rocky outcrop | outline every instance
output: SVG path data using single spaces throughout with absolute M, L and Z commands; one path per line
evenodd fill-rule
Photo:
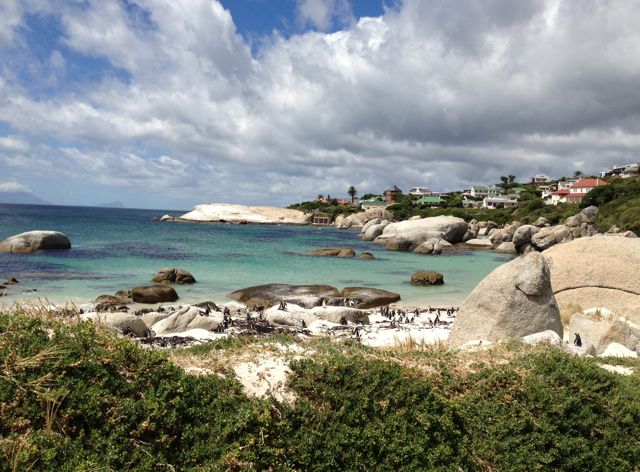
M 127 298 L 109 295 L 102 295 L 97 297 L 94 301 L 96 307 L 96 311 L 106 311 L 113 307 L 117 307 L 130 304 L 131 300 Z
M 455 250 L 454 246 L 450 243 L 444 240 L 437 238 L 431 238 L 418 246 L 414 249 L 414 253 L 422 254 L 426 254 L 437 255 L 443 252 L 453 251 Z
M 521 222 L 514 222 L 502 228 L 494 228 L 488 232 L 491 241 L 494 245 L 498 245 L 503 242 L 511 242 L 514 235 L 517 229 L 521 226 Z
M 180 216 L 178 219 L 182 221 L 203 222 L 245 223 L 258 224 L 307 224 L 310 219 L 309 215 L 297 210 L 279 208 L 264 206 L 249 206 L 219 203 L 214 204 L 205 204 L 195 206 L 192 211 Z
M 536 333 L 551 330 L 562 336 L 562 326 L 558 309 L 552 290 L 549 268 L 545 259 L 540 253 L 533 252 L 502 265 L 489 274 L 472 292 L 463 303 L 453 324 L 449 339 L 450 345 L 459 346 L 474 340 L 499 341 L 527 336 Z
M 131 298 L 133 302 L 149 304 L 173 302 L 179 299 L 178 295 L 174 289 L 167 285 L 159 285 L 142 286 L 131 289 Z
M 52 231 L 29 231 L 8 238 L 0 242 L 0 253 L 31 253 L 44 250 L 67 250 L 71 248 L 71 244 L 69 238 L 63 233 Z
M 363 227 L 362 239 L 366 241 L 373 241 L 383 233 L 385 227 L 391 223 L 387 220 L 383 220 L 382 222 L 367 226 Z
M 518 227 L 514 233 L 512 239 L 513 244 L 517 248 L 521 248 L 528 244 L 530 244 L 533 236 L 539 231 L 539 227 L 532 225 L 523 225 Z
M 605 308 L 620 316 L 624 316 L 640 324 L 640 278 L 637 273 L 640 266 L 640 240 L 636 239 L 595 236 L 577 239 L 548 249 L 543 253 L 549 264 L 553 291 L 560 306 L 576 305 L 585 310 L 592 308 Z
M 451 216 L 439 216 L 435 217 L 404 221 L 387 225 L 380 236 L 376 238 L 375 242 L 384 243 L 386 248 L 390 250 L 395 250 L 406 251 L 415 249 L 423 243 L 433 238 L 442 239 L 452 244 L 461 242 L 467 232 L 468 226 L 463 219 Z
M 343 258 L 350 258 L 355 257 L 356 254 L 353 248 L 333 248 L 331 249 L 317 249 L 309 251 L 309 255 L 320 256 L 327 256 Z
M 278 284 L 266 284 L 264 285 L 254 286 L 238 290 L 229 294 L 229 297 L 244 304 L 249 307 L 258 306 L 270 307 L 278 304 L 283 300 L 287 302 L 309 308 L 319 305 L 323 299 L 331 298 L 340 296 L 340 292 L 334 287 L 326 285 L 300 285 Z
M 333 306 L 321 307 L 316 307 L 309 309 L 293 304 L 289 304 L 285 310 L 281 310 L 276 306 L 272 307 L 265 311 L 264 318 L 271 323 L 280 325 L 300 327 L 303 320 L 305 325 L 309 327 L 313 323 L 321 320 L 339 324 L 343 321 L 354 323 L 369 324 L 369 318 L 366 312 L 354 308 Z
M 215 331 L 223 319 L 222 314 L 215 312 L 208 316 L 204 316 L 200 314 L 200 308 L 193 306 L 187 306 L 180 309 L 161 320 L 151 326 L 152 331 L 157 335 L 162 335 L 182 332 L 198 328 L 210 331 Z
M 428 286 L 431 285 L 440 285 L 444 284 L 444 278 L 442 273 L 431 271 L 419 271 L 414 273 L 411 277 L 411 284 L 414 285 Z
M 371 260 L 375 259 L 375 257 L 372 253 L 368 252 L 362 252 L 358 257 L 359 259 L 366 260 Z
M 158 283 L 163 283 L 170 284 L 174 283 L 179 284 L 191 284 L 196 283 L 194 276 L 189 272 L 185 270 L 177 268 L 163 268 L 153 277 L 152 281 Z
M 551 227 L 546 227 L 539 230 L 531 239 L 531 243 L 537 250 L 543 251 L 552 246 L 573 240 L 573 236 L 569 230 L 564 224 Z
M 364 227 L 370 220 L 380 220 L 393 221 L 395 216 L 384 208 L 370 208 L 365 211 L 346 216 L 340 214 L 335 220 L 335 226 L 340 229 L 347 229 L 353 227 Z
M 588 352 L 594 352 L 598 355 L 602 355 L 609 345 L 616 343 L 623 346 L 632 351 L 637 351 L 640 347 L 640 332 L 636 326 L 620 319 L 594 319 L 594 317 L 580 313 L 577 313 L 571 317 L 568 329 L 568 341 L 572 341 L 573 337 L 577 333 L 579 334 L 584 348 Z
M 376 308 L 374 307 L 384 306 L 399 301 L 401 298 L 399 294 L 381 289 L 362 287 L 346 287 L 340 293 L 340 298 L 345 298 L 349 300 L 353 300 L 355 304 L 354 308 L 361 309 Z

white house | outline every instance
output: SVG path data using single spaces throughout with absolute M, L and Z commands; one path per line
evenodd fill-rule
M 532 182 L 535 184 L 542 184 L 547 183 L 551 181 L 550 177 L 544 174 L 537 174 L 532 178 Z
M 473 198 L 479 198 L 492 197 L 500 195 L 501 189 L 496 186 L 497 185 L 491 184 L 493 185 L 474 185 L 468 190 L 464 193 Z
M 517 196 L 515 198 L 512 196 L 497 196 L 495 197 L 486 197 L 482 202 L 482 207 L 488 209 L 504 208 L 513 207 L 518 205 Z
M 410 189 L 409 194 L 417 197 L 432 196 L 433 192 L 428 188 L 424 187 L 414 187 Z
M 600 177 L 609 177 L 614 176 L 624 178 L 633 177 L 639 175 L 639 163 L 630 164 L 619 166 L 613 166 L 613 168 L 602 172 Z
M 600 178 L 586 178 L 588 179 L 583 179 L 577 182 L 568 189 L 569 193 L 565 196 L 567 203 L 581 203 L 582 199 L 593 189 L 600 186 L 607 185 L 607 182 Z

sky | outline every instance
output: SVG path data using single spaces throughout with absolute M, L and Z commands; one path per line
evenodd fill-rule
M 0 5 L 0 191 L 25 190 L 53 203 L 89 205 L 121 200 L 127 207 L 187 209 L 198 203 L 227 202 L 247 204 L 286 205 L 324 194 L 342 198 L 353 184 L 360 194 L 380 192 L 394 184 L 405 190 L 417 185 L 444 192 L 478 184 L 498 182 L 501 175 L 515 174 L 521 182 L 540 172 L 556 178 L 579 170 L 590 175 L 615 165 L 640 161 L 640 2 L 633 0 L 220 0 L 1 0 Z

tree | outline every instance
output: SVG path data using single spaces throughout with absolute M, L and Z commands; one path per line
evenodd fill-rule
M 574 177 L 578 178 L 579 177 L 583 176 L 583 172 L 579 170 L 578 170 L 574 172 Z
M 502 182 L 502 187 L 505 188 L 506 188 L 509 182 L 509 180 L 507 176 L 501 176 L 500 178 Z
M 353 205 L 355 197 L 357 194 L 357 190 L 354 186 L 350 186 L 347 192 L 348 194 L 351 198 L 351 202 Z
M 325 197 L 321 194 L 318 194 L 316 199 L 319 200 L 323 200 L 324 198 Z
M 515 182 L 516 176 L 514 175 L 509 175 L 508 178 L 508 183 L 510 184 L 514 184 Z

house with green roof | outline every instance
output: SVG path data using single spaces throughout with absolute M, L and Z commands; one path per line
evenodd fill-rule
M 437 206 L 446 202 L 447 201 L 438 196 L 424 196 L 417 200 L 416 201 L 417 204 L 422 205 Z

